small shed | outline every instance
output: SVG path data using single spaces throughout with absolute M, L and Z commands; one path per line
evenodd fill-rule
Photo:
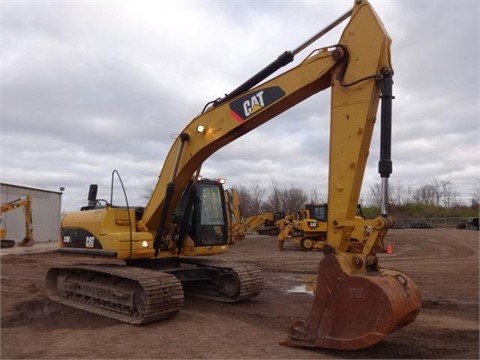
M 31 196 L 32 223 L 33 225 L 33 238 L 35 242 L 52 241 L 57 241 L 58 237 L 61 217 L 61 205 L 62 191 L 53 191 L 32 187 L 9 183 L 2 182 L 0 185 L 0 201 L 2 205 L 16 200 L 29 195 Z M 22 241 L 25 236 L 25 220 L 24 207 L 22 206 L 12 210 L 2 213 L 5 229 L 6 227 L 6 239 L 10 240 L 14 240 L 17 244 Z

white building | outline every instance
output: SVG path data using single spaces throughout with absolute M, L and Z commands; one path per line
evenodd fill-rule
M 2 205 L 16 200 L 27 195 L 31 196 L 32 221 L 33 225 L 33 238 L 35 242 L 50 241 L 57 241 L 59 236 L 59 232 L 61 212 L 61 204 L 62 192 L 58 191 L 52 191 L 20 185 L 5 183 L 0 183 L 0 202 Z M 6 231 L 6 239 L 10 240 L 14 240 L 17 244 L 22 241 L 25 236 L 25 222 L 24 207 L 22 206 L 2 214 Z

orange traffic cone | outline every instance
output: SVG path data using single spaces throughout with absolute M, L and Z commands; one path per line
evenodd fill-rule
M 393 249 L 391 244 L 389 243 L 387 247 L 387 254 L 391 254 L 393 253 Z

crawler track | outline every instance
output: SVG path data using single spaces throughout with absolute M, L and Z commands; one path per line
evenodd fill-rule
M 15 246 L 15 241 L 13 240 L 1 240 L 1 248 L 11 248 Z
M 186 295 L 227 303 L 234 303 L 250 299 L 258 295 L 263 289 L 264 278 L 260 269 L 252 265 L 236 263 L 222 263 L 218 264 L 198 263 L 196 265 L 209 271 L 214 276 L 210 276 L 208 280 L 190 283 L 182 281 Z
M 48 297 L 52 300 L 63 304 L 130 324 L 139 325 L 171 317 L 177 314 L 183 306 L 183 292 L 181 282 L 174 276 L 163 272 L 120 266 L 98 265 L 100 266 L 77 266 L 61 268 L 52 268 L 48 271 L 46 280 Z

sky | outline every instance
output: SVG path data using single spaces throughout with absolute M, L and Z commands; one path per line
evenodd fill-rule
M 99 197 L 109 198 L 112 172 L 117 169 L 125 186 L 130 205 L 144 205 L 146 190 L 154 185 L 174 138 L 203 108 L 206 103 L 228 93 L 274 60 L 285 51 L 294 49 L 350 9 L 354 1 L 315 0 L 311 1 L 145 1 L 139 0 L 1 1 L 0 181 L 56 191 L 63 186 L 63 211 L 73 211 L 86 204 L 89 183 L 99 184 Z M 392 38 L 392 60 L 395 73 L 394 86 L 392 150 L 393 172 L 389 182 L 406 187 L 419 187 L 433 181 L 450 181 L 466 205 L 480 185 L 479 39 L 480 2 L 476 0 L 370 0 Z M 282 187 L 298 187 L 321 194 L 328 193 L 329 89 L 315 95 L 221 149 L 202 165 L 203 177 L 226 178 L 228 187 L 261 185 L 267 187 L 273 182 Z M 379 155 L 378 125 L 371 146 L 362 193 L 380 182 L 377 167 Z M 279 74 L 303 60 L 312 50 L 337 43 L 345 23 L 341 23 L 336 29 L 296 56 L 295 62 L 274 74 Z M 115 194 L 122 192 L 115 177 Z

